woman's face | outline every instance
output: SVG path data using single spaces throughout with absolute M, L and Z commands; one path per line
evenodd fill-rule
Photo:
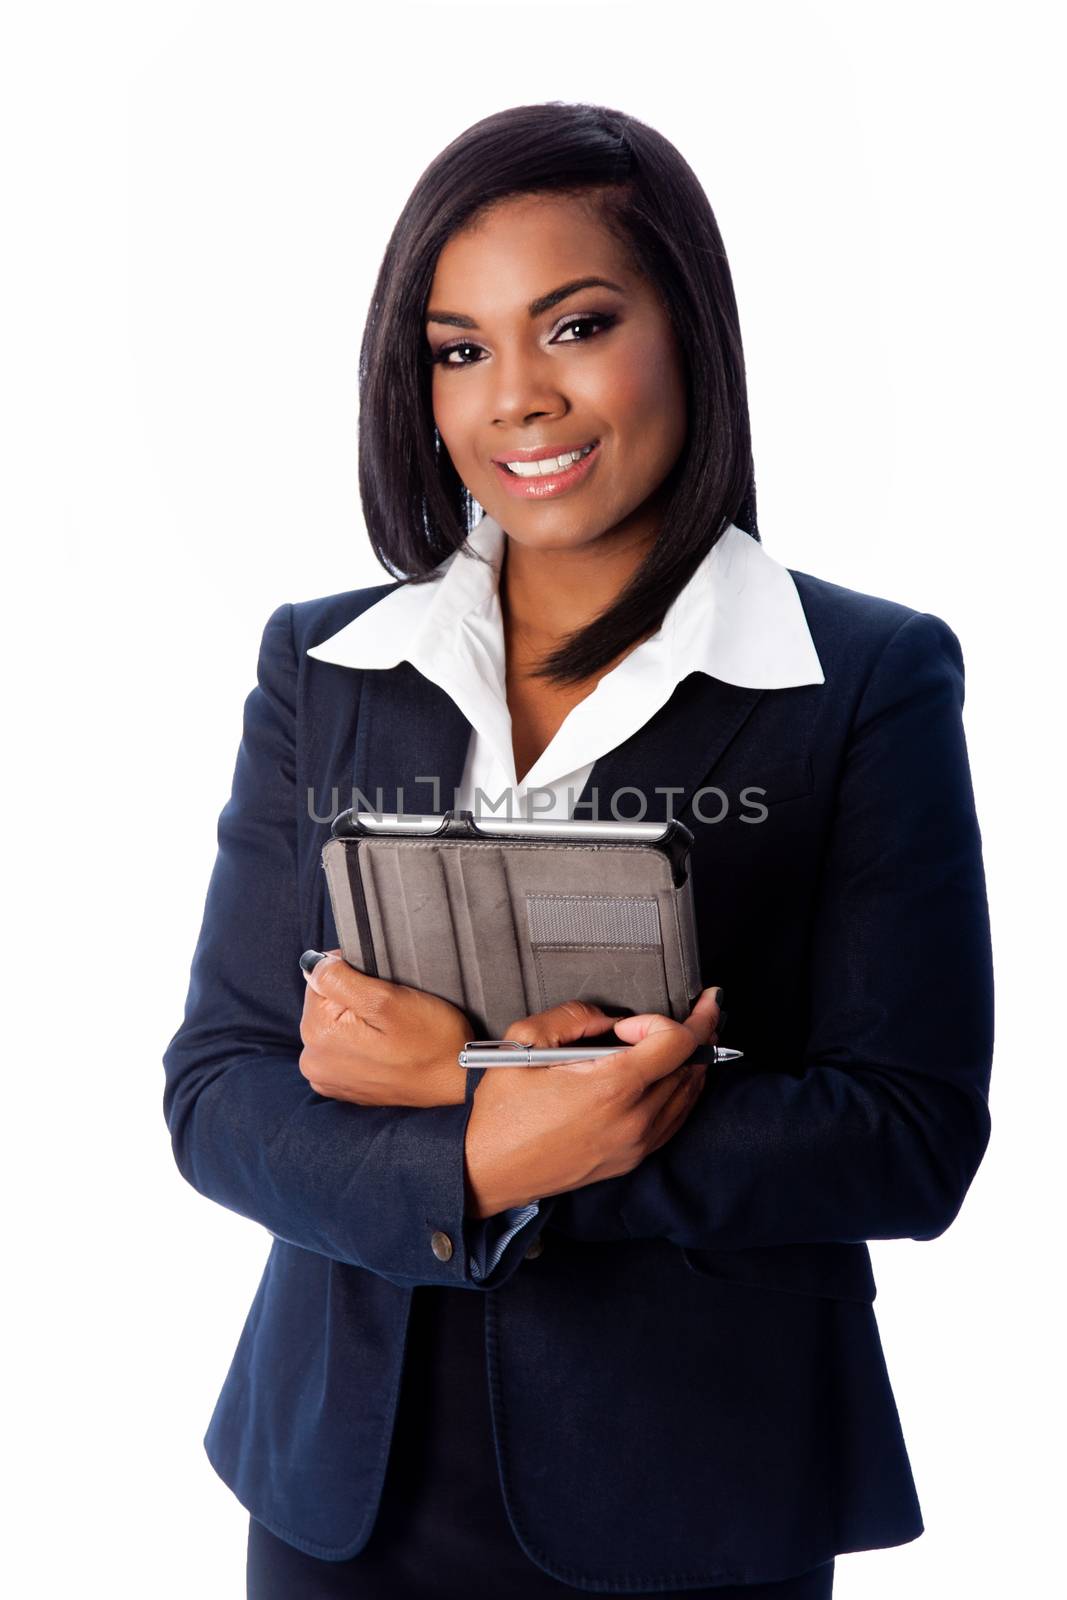
M 432 399 L 437 430 L 462 481 L 476 500 L 518 543 L 542 549 L 574 548 L 610 534 L 635 543 L 650 543 L 659 531 L 657 491 L 682 452 L 687 424 L 683 367 L 669 318 L 648 280 L 635 273 L 619 243 L 582 201 L 526 194 L 502 203 L 476 224 L 454 235 L 441 251 L 428 299 L 426 334 L 433 358 Z M 516 475 L 503 461 L 578 451 L 593 444 L 588 457 L 561 472 L 558 461 L 549 476 Z

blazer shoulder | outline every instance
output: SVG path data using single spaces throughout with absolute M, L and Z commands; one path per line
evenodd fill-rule
M 795 583 L 808 626 L 828 678 L 831 670 L 848 675 L 865 675 L 907 623 L 923 620 L 907 630 L 906 641 L 921 636 L 925 647 L 947 647 L 951 654 L 959 655 L 959 641 L 947 623 L 938 616 L 900 602 L 849 588 L 803 572 L 788 568 Z
M 302 657 L 307 649 L 325 641 L 359 615 L 397 588 L 402 587 L 405 579 L 291 603 L 293 639 L 298 657 Z
M 810 626 L 839 627 L 883 637 L 888 636 L 910 617 L 921 614 L 918 609 L 887 598 L 852 589 L 816 576 L 790 568 L 790 574 L 794 581 Z

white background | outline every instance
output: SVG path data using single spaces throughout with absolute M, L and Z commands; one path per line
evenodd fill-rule
M 3 20 L 3 438 L 10 702 L 7 1110 L 3 1161 L 10 1274 L 4 1566 L 12 1595 L 243 1596 L 246 1515 L 211 1469 L 200 1442 L 270 1246 L 265 1230 L 202 1199 L 176 1172 L 162 1115 L 162 1051 L 177 1026 L 262 626 L 278 604 L 388 580 L 366 546 L 356 485 L 356 356 L 371 285 L 389 232 L 414 181 L 443 144 L 485 113 L 525 101 L 601 100 L 649 120 L 679 147 L 706 186 L 728 250 L 743 321 L 763 543 L 784 564 L 942 616 L 961 637 L 967 669 L 966 727 L 985 847 L 998 983 L 992 1143 L 957 1222 L 938 1241 L 876 1243 L 877 1314 L 928 1529 L 913 1545 L 840 1557 L 836 1592 L 846 1599 L 1047 1594 L 1062 1571 L 1059 1383 L 1063 1066 L 1059 1037 L 1063 679 L 1063 415 L 1062 76 L 1049 6 L 1009 4 L 438 4 L 35 4 Z

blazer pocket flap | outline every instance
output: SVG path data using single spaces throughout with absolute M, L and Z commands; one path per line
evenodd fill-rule
M 681 1248 L 690 1270 L 704 1275 L 746 1286 L 870 1303 L 875 1299 L 876 1289 L 868 1248 L 865 1244 L 812 1243 L 734 1251 Z

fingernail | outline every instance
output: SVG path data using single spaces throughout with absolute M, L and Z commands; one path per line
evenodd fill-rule
M 305 974 L 309 974 L 320 960 L 325 959 L 325 953 L 312 948 L 305 950 L 299 959 L 299 963 Z
M 715 989 L 715 997 L 717 1005 L 721 1008 L 723 1004 L 724 997 L 724 993 L 721 987 Z

